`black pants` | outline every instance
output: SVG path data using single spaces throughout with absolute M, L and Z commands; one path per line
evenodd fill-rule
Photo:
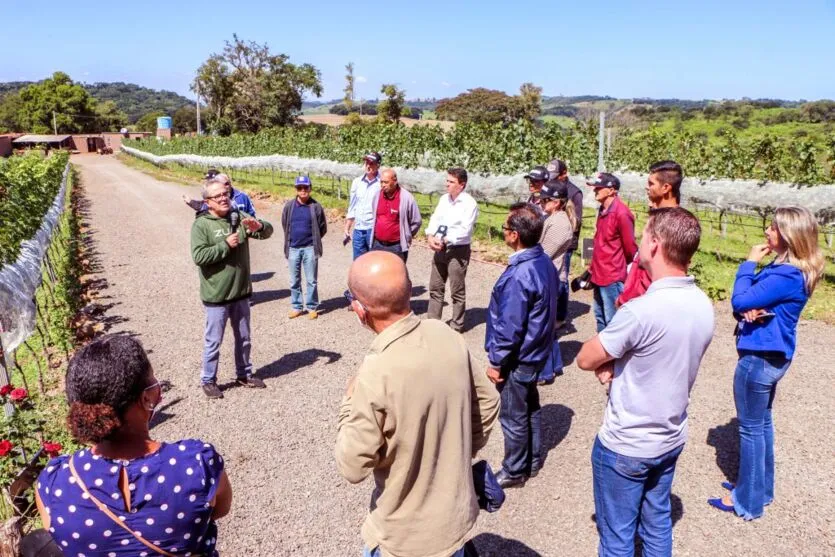
M 384 244 L 380 242 L 375 238 L 372 243 L 372 250 L 376 250 L 385 251 L 396 254 L 402 258 L 405 264 L 408 257 L 408 250 L 403 251 L 399 243 L 391 245 Z

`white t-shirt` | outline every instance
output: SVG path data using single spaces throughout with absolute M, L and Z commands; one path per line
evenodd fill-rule
M 615 370 L 603 423 L 599 433 L 600 442 L 611 451 L 631 457 L 656 458 L 686 443 L 689 396 L 703 356 L 712 339 L 714 330 L 714 311 L 712 302 L 695 284 L 693 277 L 668 277 L 653 282 L 645 294 L 630 301 L 619 309 L 610 323 L 599 335 L 600 342 L 608 354 L 615 358 Z

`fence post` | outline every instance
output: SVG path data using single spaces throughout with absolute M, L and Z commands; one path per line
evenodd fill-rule
M 5 351 L 2 344 L 2 337 L 0 337 L 0 386 L 10 384 L 10 376 L 5 356 Z M 4 410 L 7 417 L 12 415 L 14 411 L 14 406 L 8 401 L 4 406 Z M 0 324 L 0 333 L 4 332 Z
M 599 123 L 598 146 L 598 172 L 605 172 L 604 155 L 604 143 L 605 121 L 605 114 L 602 110 L 599 114 Z
M 725 238 L 727 234 L 727 223 L 725 217 L 725 212 L 723 209 L 719 214 L 720 229 L 721 237 Z

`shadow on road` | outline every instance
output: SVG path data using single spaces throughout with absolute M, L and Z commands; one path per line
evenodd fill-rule
M 348 308 L 349 304 L 348 300 L 343 296 L 338 296 L 321 302 L 319 308 L 319 312 L 322 313 L 329 312 L 341 309 Z
M 475 537 L 467 545 L 465 557 L 542 557 L 540 553 L 532 549 L 518 540 L 506 538 L 492 533 L 482 533 Z
M 251 274 L 251 282 L 258 282 L 267 280 L 271 278 L 275 275 L 275 272 L 263 272 L 261 273 L 255 273 Z
M 591 309 L 590 305 L 585 303 L 572 300 L 569 300 L 567 312 L 569 319 L 575 319 L 589 313 Z
M 572 420 L 575 413 L 572 409 L 560 404 L 549 404 L 542 407 L 541 412 L 542 429 L 541 434 L 542 452 L 543 466 L 547 461 L 549 452 L 560 444 L 567 435 L 571 427 Z
M 733 418 L 726 424 L 710 429 L 707 436 L 707 444 L 715 448 L 716 454 L 716 463 L 729 482 L 736 482 L 738 473 L 739 455 L 739 424 L 737 418 Z
M 290 297 L 290 291 L 287 289 L 280 289 L 278 290 L 273 290 L 258 292 L 253 292 L 251 299 L 251 305 L 255 305 L 278 300 Z
M 331 364 L 337 362 L 343 356 L 339 353 L 318 349 L 308 349 L 300 352 L 286 354 L 276 361 L 257 370 L 256 375 L 263 379 L 276 378 L 314 364 L 321 358 L 327 358 L 326 364 Z
M 167 401 L 158 408 L 157 412 L 153 417 L 150 424 L 151 428 L 155 427 L 163 423 L 176 416 L 175 413 L 168 412 L 169 409 L 183 400 L 183 397 L 178 397 L 168 401 Z
M 560 349 L 563 361 L 563 366 L 566 367 L 573 363 L 582 346 L 582 342 L 575 340 L 559 341 Z

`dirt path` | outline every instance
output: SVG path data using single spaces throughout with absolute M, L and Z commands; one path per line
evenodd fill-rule
M 189 254 L 189 232 L 194 214 L 179 199 L 198 190 L 155 180 L 108 157 L 75 156 L 90 203 L 90 222 L 104 277 L 112 329 L 135 333 L 149 351 L 158 376 L 173 383 L 153 435 L 169 440 L 195 436 L 213 443 L 225 455 L 234 490 L 233 512 L 220 523 L 220 551 L 226 555 L 356 556 L 361 552 L 359 529 L 369 502 L 371 483 L 351 486 L 337 475 L 332 457 L 337 409 L 348 378 L 355 372 L 372 335 L 359 327 L 342 300 L 351 249 L 341 247 L 338 224 L 331 225 L 320 266 L 320 295 L 326 313 L 317 321 L 287 319 L 289 290 L 280 232 L 272 240 L 251 243 L 255 293 L 253 311 L 253 363 L 269 388 L 259 392 L 230 388 L 222 401 L 208 401 L 198 387 L 204 317 L 198 294 L 198 278 Z M 720 481 L 735 479 L 738 452 L 732 389 L 735 354 L 728 304 L 718 304 L 717 331 L 692 395 L 690 440 L 680 460 L 673 488 L 675 555 L 833 555 L 835 405 L 832 390 L 835 362 L 835 330 L 818 322 L 802 322 L 799 328 L 799 349 L 791 371 L 781 383 L 775 406 L 777 475 L 776 498 L 763 519 L 748 523 L 707 507 L 705 498 L 721 495 Z M 540 389 L 544 411 L 544 444 L 549 450 L 545 469 L 523 489 L 510 491 L 502 511 L 480 517 L 478 544 L 484 555 L 521 556 L 594 555 L 597 547 L 589 457 L 607 398 L 594 377 L 570 365 L 554 385 Z M 468 275 L 467 342 L 483 361 L 484 314 L 492 286 L 502 268 L 473 262 Z M 587 295 L 571 302 L 577 331 L 562 338 L 565 360 L 572 361 L 581 343 L 594 333 Z M 408 262 L 415 288 L 413 308 L 420 314 L 427 310 L 430 255 L 424 248 L 413 248 Z M 502 435 L 498 427 L 483 455 L 495 468 L 501 464 Z M 227 341 L 222 355 L 220 381 L 233 377 L 231 343 Z M 278 225 L 278 206 L 260 205 L 258 215 Z

